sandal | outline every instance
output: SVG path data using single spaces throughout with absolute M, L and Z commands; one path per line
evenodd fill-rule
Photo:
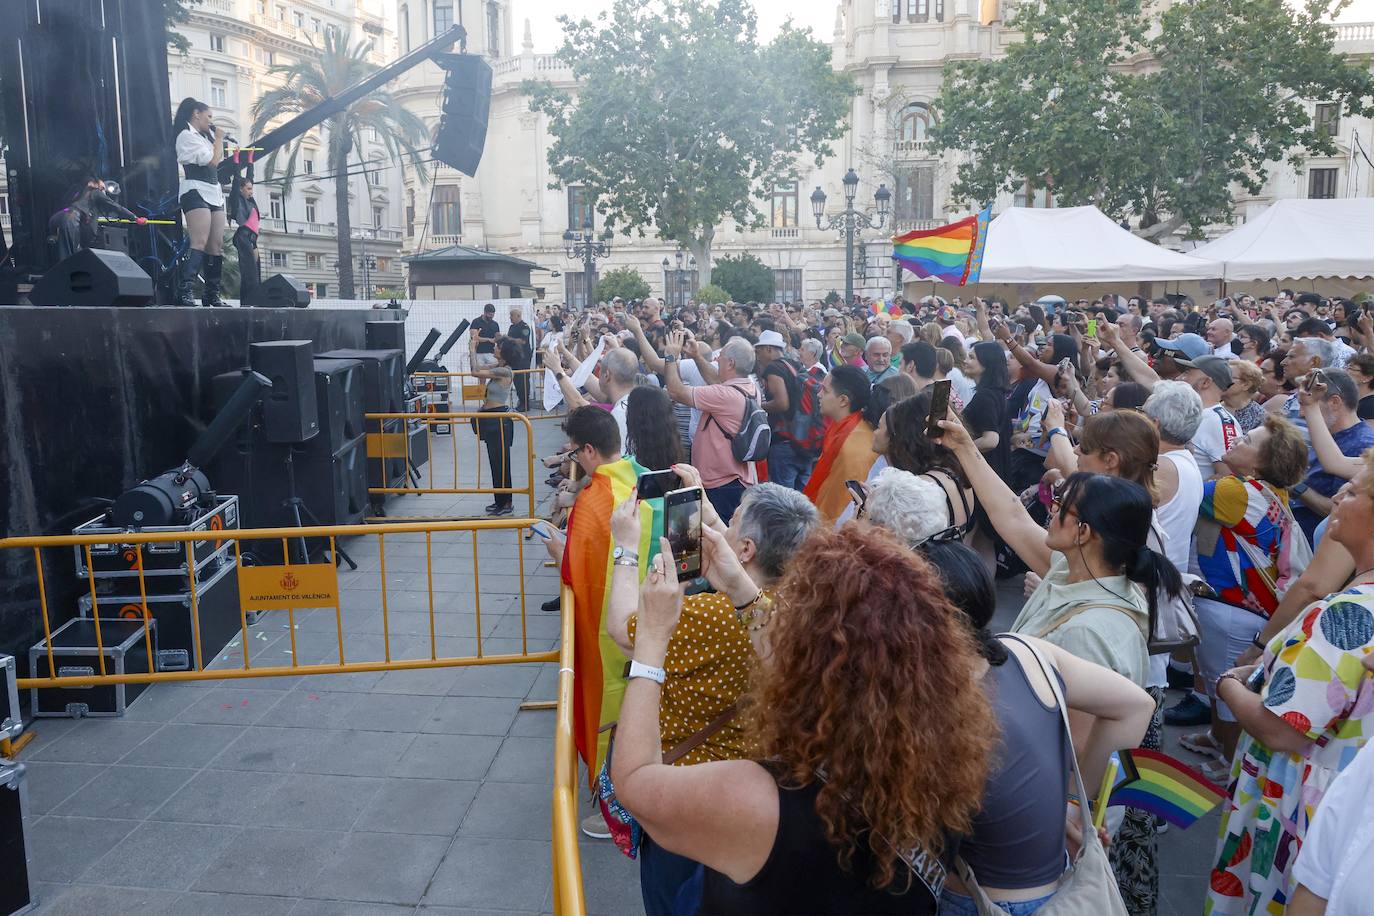
M 1186 749 L 1195 753 L 1221 761 L 1225 760 L 1222 748 L 1209 730 L 1182 736 L 1179 740 L 1180 745 Z
M 1225 786 L 1230 782 L 1232 764 L 1224 758 L 1202 765 L 1201 770 L 1202 774 L 1210 781 L 1221 786 Z

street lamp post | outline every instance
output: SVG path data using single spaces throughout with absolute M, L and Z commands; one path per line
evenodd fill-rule
M 687 296 L 683 294 L 684 284 L 683 280 L 685 252 L 679 248 L 675 253 L 676 270 L 673 275 L 672 294 L 665 290 L 665 297 L 673 307 L 685 307 Z M 686 260 L 687 266 L 686 272 L 695 276 L 697 264 L 694 254 Z M 665 257 L 661 263 L 666 276 L 673 264 Z
M 891 194 L 883 183 L 874 194 L 876 213 L 856 210 L 854 206 L 856 194 L 860 179 L 851 167 L 842 180 L 845 197 L 845 209 L 837 214 L 827 216 L 825 212 L 826 195 L 819 185 L 810 197 L 817 226 L 824 231 L 839 230 L 846 243 L 845 300 L 847 305 L 853 302 L 855 235 L 865 229 L 877 229 L 882 227 L 888 217 Z
M 612 249 L 613 232 L 608 228 L 598 237 L 595 233 L 592 215 L 587 214 L 581 231 L 574 232 L 571 228 L 563 233 L 566 254 L 569 259 L 581 261 L 584 267 L 584 280 L 586 295 L 585 307 L 591 307 L 594 286 L 593 281 L 597 259 L 608 257 Z

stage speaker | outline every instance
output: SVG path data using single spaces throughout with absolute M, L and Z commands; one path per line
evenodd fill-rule
M 333 454 L 297 453 L 296 468 L 298 493 L 322 525 L 346 525 L 360 523 L 367 509 L 368 487 L 365 437 L 360 437 L 347 443 Z
M 365 338 L 367 350 L 400 350 L 403 354 L 406 350 L 406 326 L 404 321 L 376 320 L 365 322 Z
M 400 413 L 403 409 L 404 361 L 402 351 L 386 349 L 382 350 L 365 350 L 341 349 L 318 354 L 317 358 L 355 360 L 363 363 L 363 402 L 366 413 Z M 376 431 L 371 428 L 373 424 L 368 424 L 368 431 Z
M 482 157 L 488 125 L 492 79 L 492 70 L 485 60 L 474 54 L 436 54 L 436 62 L 447 71 L 441 118 L 433 149 L 434 158 L 469 176 L 474 176 Z
M 364 403 L 363 364 L 357 360 L 317 359 L 313 360 L 321 433 L 310 442 L 310 450 L 315 453 L 336 452 L 346 443 L 363 435 Z
M 320 428 L 313 369 L 312 340 L 283 340 L 250 344 L 250 362 L 252 369 L 270 378 L 274 386 L 266 394 L 263 401 L 264 433 L 267 441 L 277 443 L 294 443 L 305 442 L 318 434 Z
M 122 307 L 151 305 L 154 293 L 153 279 L 125 253 L 100 249 L 84 249 L 57 263 L 35 284 L 30 294 L 30 302 L 40 306 L 113 306 Z
M 278 308 L 305 308 L 311 303 L 311 296 L 304 284 L 291 275 L 277 274 L 260 283 L 252 295 L 243 300 L 241 304 L 246 306 Z

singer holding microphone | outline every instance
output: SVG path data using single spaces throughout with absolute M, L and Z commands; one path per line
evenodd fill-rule
M 200 273 L 204 282 L 202 305 L 209 307 L 225 306 L 220 294 L 223 240 L 226 226 L 224 194 L 216 172 L 223 153 L 224 130 L 213 124 L 209 105 L 187 96 L 178 106 L 173 124 L 177 159 L 183 170 L 178 192 L 186 228 L 190 241 L 190 250 L 182 266 L 177 292 L 177 306 L 195 307 L 193 288 L 195 276 Z

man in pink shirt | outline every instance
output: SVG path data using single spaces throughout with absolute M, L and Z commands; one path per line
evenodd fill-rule
M 685 335 L 681 330 L 668 335 L 665 347 L 665 374 L 667 391 L 674 401 L 697 409 L 701 415 L 692 445 L 692 464 L 699 471 L 706 494 L 722 521 L 731 519 L 743 496 L 745 487 L 755 482 L 753 467 L 735 460 L 730 439 L 740 430 L 747 398 L 759 399 L 758 391 L 750 377 L 755 361 L 754 349 L 746 338 L 732 337 L 721 349 L 717 358 L 717 383 L 692 388 L 683 382 L 677 363 L 683 352 Z

